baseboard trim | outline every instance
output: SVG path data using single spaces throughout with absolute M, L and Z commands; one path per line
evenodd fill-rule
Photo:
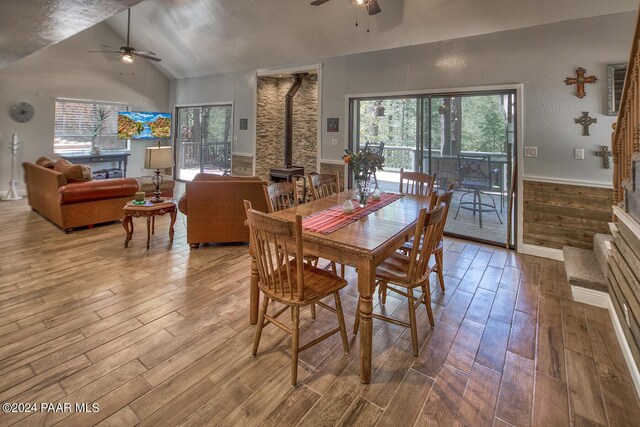
M 572 286 L 572 294 L 575 301 L 608 309 L 618 342 L 622 351 L 626 364 L 631 376 L 635 389 L 637 395 L 640 396 L 640 372 L 634 361 L 630 348 L 611 298 L 608 293 Z
M 634 360 L 627 340 L 613 303 L 609 296 L 609 305 L 608 309 L 614 328 L 617 338 L 622 350 L 626 363 L 631 375 L 635 388 L 637 396 L 640 396 L 640 372 Z
M 564 261 L 563 252 L 562 250 L 553 248 L 549 248 L 541 246 L 528 244 L 522 244 L 518 249 L 519 253 L 551 259 L 560 261 Z
M 573 299 L 574 301 L 603 308 L 609 309 L 611 303 L 609 294 L 604 292 L 577 286 L 571 286 Z

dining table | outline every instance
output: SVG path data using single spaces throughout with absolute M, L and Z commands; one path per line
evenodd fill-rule
M 347 199 L 353 197 L 353 191 L 347 191 L 270 214 L 276 217 L 291 221 L 299 214 L 303 219 L 303 246 L 305 255 L 312 255 L 339 263 L 355 267 L 357 271 L 357 286 L 359 297 L 359 307 L 361 315 L 360 326 L 360 375 L 362 383 L 369 383 L 371 379 L 372 341 L 372 324 L 373 296 L 376 285 L 376 267 L 413 236 L 421 208 L 429 208 L 429 197 L 406 194 L 386 205 L 356 220 L 328 233 L 308 231 L 304 229 L 304 219 L 318 213 L 332 209 L 336 211 Z M 250 323 L 257 324 L 259 303 L 258 272 L 255 259 L 251 260 Z

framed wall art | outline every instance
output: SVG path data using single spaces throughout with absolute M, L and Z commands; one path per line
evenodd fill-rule
M 339 118 L 327 118 L 327 132 L 338 132 L 339 130 Z

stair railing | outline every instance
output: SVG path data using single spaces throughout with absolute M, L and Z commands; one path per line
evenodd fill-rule
M 640 36 L 640 14 L 637 22 L 625 78 L 617 122 L 613 126 L 612 143 L 611 141 L 613 160 L 613 201 L 615 206 L 624 204 L 625 188 L 630 188 L 632 177 L 632 161 L 640 159 L 640 84 L 639 80 L 640 62 L 639 40 Z

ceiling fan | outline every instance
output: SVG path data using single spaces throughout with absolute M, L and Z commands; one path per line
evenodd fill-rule
M 378 4 L 378 0 L 347 0 L 352 4 L 356 6 L 362 6 L 366 8 L 369 16 L 374 15 L 380 13 L 381 9 Z M 315 0 L 310 3 L 314 6 L 318 6 L 324 4 L 330 0 Z
M 131 10 L 128 8 L 127 27 L 127 34 L 126 45 L 121 47 L 117 50 L 89 51 L 90 52 L 113 53 L 120 53 L 120 62 L 127 64 L 131 64 L 135 62 L 135 57 L 138 56 L 152 61 L 159 62 L 161 61 L 154 52 L 137 50 L 129 44 L 130 42 L 130 24 Z M 117 49 L 113 47 L 105 45 L 102 46 L 109 49 Z

